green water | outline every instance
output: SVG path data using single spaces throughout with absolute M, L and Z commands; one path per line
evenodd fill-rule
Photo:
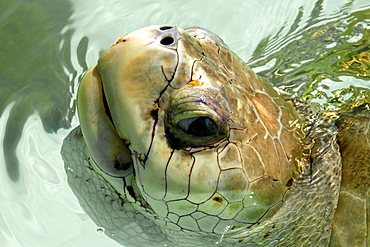
M 267 79 L 274 85 L 284 90 L 297 94 L 304 99 L 313 103 L 319 103 L 321 109 L 333 111 L 345 110 L 357 102 L 370 102 L 370 96 L 370 13 L 369 8 L 348 13 L 351 3 L 344 5 L 330 18 L 323 18 L 314 12 L 322 10 L 322 1 L 318 1 L 305 27 L 301 29 L 296 24 L 301 22 L 301 12 L 297 14 L 297 20 L 292 24 L 288 35 L 269 36 L 262 40 L 252 56 L 250 66 L 257 67 L 265 66 L 270 63 L 269 68 L 260 70 L 259 74 Z M 277 52 L 270 52 L 278 46 L 280 42 L 286 42 Z
M 198 25 L 205 27 L 221 36 L 234 52 L 238 54 L 257 72 L 276 86 L 297 94 L 325 109 L 334 110 L 360 100 L 367 100 L 370 96 L 370 5 L 367 0 L 349 1 L 295 1 L 291 0 L 231 1 L 149 1 L 92 1 L 82 0 L 70 1 L 44 0 L 20 1 L 0 0 L 0 129 L 0 246 L 119 246 L 105 235 L 82 210 L 68 186 L 62 160 L 59 153 L 62 141 L 70 129 L 79 124 L 75 114 L 75 93 L 80 79 L 85 70 L 95 63 L 101 51 L 122 35 L 148 25 L 159 24 L 171 24 L 183 27 Z

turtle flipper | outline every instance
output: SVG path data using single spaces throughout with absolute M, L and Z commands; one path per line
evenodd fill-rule
M 77 102 L 79 118 L 81 123 L 81 127 L 84 137 L 92 158 L 99 168 L 108 175 L 116 177 L 124 177 L 130 175 L 133 171 L 131 153 L 123 141 L 118 134 L 108 116 L 104 103 L 104 99 L 101 76 L 96 65 L 94 66 L 86 72 L 79 88 Z
M 370 111 L 369 104 L 363 104 L 341 115 L 337 122 L 339 130 L 338 139 L 342 156 L 343 167 L 342 170 L 342 180 L 339 200 L 338 205 L 333 222 L 333 228 L 331 240 L 331 246 L 370 246 L 369 232 L 370 226 Z

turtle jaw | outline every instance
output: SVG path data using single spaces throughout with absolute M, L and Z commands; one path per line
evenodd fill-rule
M 105 173 L 113 177 L 125 177 L 131 175 L 133 170 L 131 154 L 125 144 L 118 135 L 107 114 L 107 110 L 104 104 L 104 97 L 102 89 L 101 78 L 96 66 L 92 66 L 85 74 L 79 88 L 78 93 L 77 105 L 82 132 L 92 158 L 98 167 Z

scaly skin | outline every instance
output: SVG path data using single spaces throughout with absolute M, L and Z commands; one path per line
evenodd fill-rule
M 336 139 L 337 132 L 333 121 L 312 113 L 298 100 L 285 100 L 265 81 L 259 78 L 215 35 L 202 28 L 190 28 L 185 31 L 172 27 L 152 26 L 132 33 L 120 39 L 104 52 L 97 65 L 86 74 L 79 89 L 79 113 L 83 137 L 79 128 L 73 131 L 65 141 L 62 152 L 65 161 L 70 184 L 82 206 L 98 225 L 103 226 L 109 236 L 126 246 L 164 246 L 212 246 L 218 243 L 222 246 L 292 245 L 313 246 L 324 246 L 329 244 L 333 217 L 337 204 L 341 174 L 341 159 Z M 115 152 L 118 142 L 126 149 L 120 159 L 123 165 L 118 167 L 116 160 L 110 162 L 108 153 Z M 96 130 L 103 130 L 104 136 L 111 136 L 113 141 L 96 142 Z M 102 95 L 103 100 L 91 100 L 87 108 L 83 99 L 94 99 L 95 95 Z M 190 125 L 198 120 L 196 129 Z M 99 157 L 107 157 L 103 163 Z M 90 85 L 99 85 L 91 90 Z M 91 121 L 98 118 L 104 121 Z M 116 171 L 110 167 L 121 168 Z

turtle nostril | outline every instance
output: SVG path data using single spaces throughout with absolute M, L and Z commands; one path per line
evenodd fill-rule
M 159 42 L 163 45 L 170 45 L 174 43 L 174 38 L 169 36 L 164 38 Z
M 163 31 L 164 30 L 168 30 L 174 28 L 171 26 L 163 26 L 159 28 L 159 29 Z

